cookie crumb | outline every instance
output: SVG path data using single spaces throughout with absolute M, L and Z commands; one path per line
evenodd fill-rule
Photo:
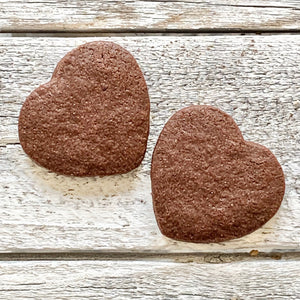
M 250 252 L 250 256 L 256 257 L 257 255 L 258 257 L 259 251 L 257 250 L 251 250 Z

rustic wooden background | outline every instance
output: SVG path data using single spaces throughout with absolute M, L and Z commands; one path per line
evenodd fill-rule
M 0 224 L 0 299 L 232 299 L 300 299 L 300 190 L 299 186 L 300 168 L 300 1 L 193 0 L 162 1 L 28 0 L 0 0 Z M 259 230 L 243 238 L 220 244 L 192 244 L 173 241 L 162 236 L 157 227 L 152 208 L 149 176 L 151 155 L 159 133 L 167 120 L 175 111 L 190 104 L 208 104 L 216 106 L 232 115 L 246 138 L 269 147 L 281 163 L 286 177 L 286 194 L 278 214 Z M 149 89 L 151 101 L 151 129 L 146 157 L 139 168 L 127 174 L 102 178 L 71 178 L 54 174 L 36 165 L 24 154 L 18 141 L 17 126 L 19 110 L 27 95 L 39 85 L 49 80 L 56 64 L 68 51 L 81 44 L 93 40 L 112 40 L 123 46 L 133 54 L 143 70 Z

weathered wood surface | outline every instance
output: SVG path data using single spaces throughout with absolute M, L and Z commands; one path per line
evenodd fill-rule
M 300 279 L 298 273 L 300 266 L 300 261 L 270 261 L 242 262 L 219 264 L 180 263 L 172 261 L 42 261 L 20 262 L 0 262 L 0 299 L 10 300 L 21 299 L 130 299 L 209 299 L 220 300 L 227 299 L 234 300 L 243 299 L 298 300 L 300 296 Z
M 122 31 L 127 32 L 131 30 L 136 31 L 169 31 L 175 30 L 189 31 L 194 30 L 204 31 L 255 30 L 259 31 L 274 30 L 300 30 L 300 4 L 298 0 L 275 0 L 271 1 L 265 0 L 211 0 L 203 1 L 199 0 L 151 1 L 137 1 L 87 0 L 83 1 L 73 0 L 44 0 L 40 1 L 0 0 L 0 31 L 4 32 L 21 31 L 64 31 L 107 31 L 111 32 Z
M 274 249 L 285 250 L 300 250 L 300 221 L 299 180 L 300 174 L 299 125 L 300 74 L 299 70 L 300 52 L 300 36 L 292 36 L 258 36 L 252 37 L 232 36 L 115 38 L 111 39 L 130 50 L 140 64 L 148 84 L 151 101 L 151 129 L 147 153 L 141 167 L 128 174 L 102 178 L 73 178 L 55 175 L 36 165 L 24 154 L 18 142 L 17 125 L 19 110 L 26 97 L 34 88 L 50 79 L 53 69 L 60 58 L 75 46 L 95 39 L 87 38 L 0 38 L 0 87 L 0 152 L 0 198 L 0 251 L 55 251 L 70 250 L 183 252 L 188 251 L 247 251 L 254 249 L 270 251 Z M 151 155 L 159 133 L 167 120 L 175 111 L 190 104 L 208 104 L 216 106 L 233 116 L 246 138 L 269 147 L 277 157 L 284 170 L 286 178 L 286 193 L 282 206 L 276 216 L 262 228 L 249 236 L 230 242 L 212 245 L 199 245 L 170 241 L 159 233 L 153 213 L 149 177 Z

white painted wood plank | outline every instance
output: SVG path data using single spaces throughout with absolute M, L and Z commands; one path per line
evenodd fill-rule
M 102 178 L 73 178 L 55 175 L 36 165 L 24 154 L 18 142 L 17 131 L 17 118 L 22 104 L 29 93 L 36 87 L 49 79 L 58 60 L 68 51 L 77 45 L 96 39 L 88 38 L 17 38 L 0 38 L 0 76 L 1 81 L 0 98 L 0 152 L 0 198 L 0 251 L 53 251 L 70 250 L 183 252 L 188 251 L 249 251 L 253 249 L 268 251 L 273 249 L 286 250 L 297 250 L 300 246 L 300 200 L 299 182 L 300 174 L 299 125 L 300 73 L 299 69 L 300 53 L 300 36 L 245 37 L 233 36 L 115 38 L 111 39 L 128 49 L 136 58 L 144 71 L 151 99 L 151 129 L 147 153 L 141 167 L 128 174 Z M 151 157 L 158 135 L 168 118 L 177 110 L 191 104 L 208 104 L 216 106 L 233 116 L 247 139 L 260 143 L 270 148 L 283 166 L 286 178 L 286 193 L 282 206 L 276 216 L 261 229 L 241 239 L 219 244 L 201 245 L 175 242 L 163 237 L 159 232 L 153 215 L 149 173 Z
M 228 299 L 235 300 L 242 299 L 299 300 L 300 294 L 299 261 L 258 261 L 217 264 L 179 263 L 169 261 L 43 261 L 17 262 L 0 262 L 0 299 L 127 299 L 211 299 L 218 300 Z
M 95 0 L 80 1 L 76 0 L 42 0 L 38 1 L 8 0 L 0 0 L 0 30 L 9 32 L 14 31 L 124 31 L 132 30 L 147 31 L 182 30 L 296 30 L 300 30 L 300 4 L 298 0 L 257 0 L 253 1 L 247 0 L 209 0 L 203 1 L 199 0 L 151 1 L 147 0 L 141 1 L 124 0 L 120 1 L 105 0 L 101 1 Z

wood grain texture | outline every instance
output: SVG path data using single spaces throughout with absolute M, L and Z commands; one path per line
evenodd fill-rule
M 122 31 L 168 31 L 172 30 L 224 31 L 255 30 L 259 31 L 274 30 L 300 30 L 300 4 L 298 0 L 257 0 L 253 1 L 247 0 L 211 0 L 203 1 L 199 0 L 151 1 L 147 0 L 141 1 L 133 1 L 129 0 L 119 1 L 105 0 L 101 1 L 93 0 L 80 1 L 76 0 L 46 0 L 38 1 L 0 0 L 0 31 L 4 32 L 21 31 L 60 31 L 64 32 L 85 31 L 107 31 L 111 32 Z
M 232 36 L 115 38 L 111 39 L 128 49 L 137 59 L 145 75 L 151 99 L 151 129 L 146 157 L 140 167 L 128 174 L 102 178 L 73 178 L 55 175 L 36 165 L 25 155 L 18 143 L 17 125 L 19 110 L 26 97 L 34 88 L 49 80 L 56 64 L 65 53 L 78 45 L 96 39 L 88 38 L 17 38 L 0 38 L 0 67 L 1 73 L 0 106 L 1 110 L 0 121 L 0 193 L 1 197 L 0 206 L 0 252 L 27 251 L 56 251 L 69 250 L 186 252 L 209 251 L 248 251 L 252 249 L 267 250 L 297 250 L 300 246 L 300 220 L 299 181 L 300 174 L 299 125 L 300 74 L 299 70 L 300 52 L 300 36 L 283 36 L 253 37 Z M 153 215 L 149 173 L 152 151 L 163 125 L 174 112 L 190 104 L 208 104 L 216 106 L 230 114 L 238 124 L 246 139 L 265 145 L 276 155 L 283 168 L 286 178 L 286 194 L 278 214 L 262 228 L 254 233 L 243 238 L 225 243 L 202 245 L 175 242 L 163 237 L 159 232 Z
M 300 280 L 298 274 L 300 266 L 300 261 L 275 261 L 241 262 L 226 264 L 177 263 L 169 261 L 55 261 L 33 262 L 0 262 L 0 299 L 92 299 L 205 299 L 212 299 L 216 300 L 227 299 L 234 300 L 243 299 L 297 300 L 300 296 Z

